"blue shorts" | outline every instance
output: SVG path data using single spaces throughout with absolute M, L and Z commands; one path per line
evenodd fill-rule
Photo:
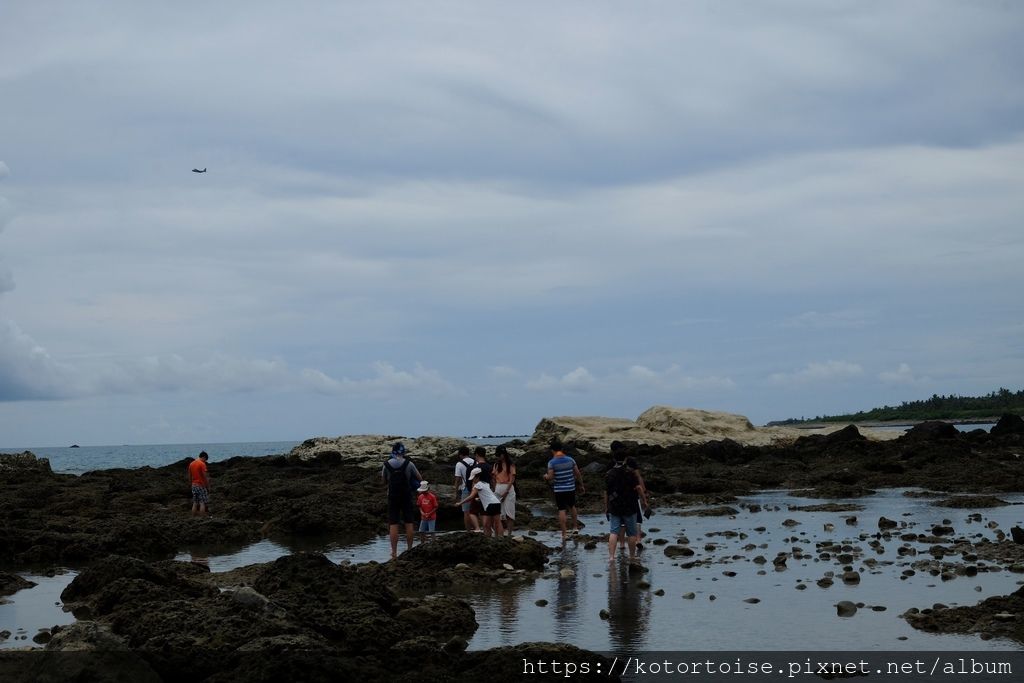
M 618 534 L 621 527 L 625 526 L 626 535 L 628 537 L 637 535 L 636 515 L 632 513 L 625 515 L 617 515 L 613 513 L 609 515 L 609 529 L 611 534 Z
M 434 533 L 436 524 L 436 519 L 431 520 L 421 520 L 419 526 L 419 532 L 425 532 Z
M 464 488 L 459 488 L 458 499 L 461 500 L 465 498 L 468 494 L 468 490 Z M 463 513 L 469 512 L 471 510 L 472 502 L 462 504 L 461 506 Z

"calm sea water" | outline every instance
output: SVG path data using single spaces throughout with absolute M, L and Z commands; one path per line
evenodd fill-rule
M 136 445 L 67 447 L 32 447 L 0 448 L 0 453 L 19 453 L 27 450 L 42 458 L 47 458 L 54 472 L 81 474 L 87 471 L 117 468 L 160 467 L 177 462 L 187 457 L 194 457 L 204 450 L 209 454 L 211 463 L 237 456 L 263 456 L 289 453 L 300 441 L 280 441 L 273 442 L 203 443 L 185 444 Z M 507 438 L 482 438 L 466 439 L 484 445 L 494 445 L 507 442 Z

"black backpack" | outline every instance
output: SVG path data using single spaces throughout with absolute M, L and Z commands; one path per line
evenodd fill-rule
M 412 489 L 410 485 L 410 478 L 407 470 L 411 463 L 408 459 L 404 459 L 401 465 L 396 468 L 391 466 L 389 461 L 385 462 L 384 466 L 388 472 L 388 494 L 389 498 L 397 499 L 404 497 L 411 497 L 412 493 Z
M 636 475 L 621 464 L 617 464 L 606 473 L 609 512 L 616 515 L 626 515 L 635 514 L 638 509 L 638 495 L 636 490 L 637 482 Z
M 465 475 L 463 485 L 466 490 L 469 490 L 471 487 L 469 475 L 472 470 L 476 465 L 475 459 L 469 456 L 465 456 L 458 461 L 465 466 Z

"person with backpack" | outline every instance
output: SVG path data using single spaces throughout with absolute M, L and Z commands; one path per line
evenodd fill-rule
M 608 547 L 609 551 L 609 563 L 614 562 L 618 543 L 620 528 L 624 527 L 629 553 L 629 561 L 632 565 L 637 561 L 636 548 L 638 534 L 636 520 L 638 503 L 641 499 L 647 508 L 646 493 L 635 471 L 628 466 L 624 449 L 613 449 L 614 464 L 606 474 L 606 488 L 604 497 L 605 513 L 609 523 Z
M 461 501 L 469 495 L 469 473 L 475 466 L 476 460 L 471 456 L 468 446 L 460 446 L 457 453 L 458 460 L 455 466 L 454 500 Z M 471 509 L 471 503 L 463 503 L 462 507 L 465 529 L 469 531 L 477 531 L 481 528 L 478 521 Z
M 382 476 L 387 492 L 389 532 L 391 547 L 391 559 L 396 559 L 400 521 L 404 522 L 407 545 L 407 549 L 411 549 L 414 541 L 414 493 L 419 485 L 421 477 L 414 464 L 406 458 L 406 450 L 402 442 L 394 443 L 391 456 L 383 465 Z

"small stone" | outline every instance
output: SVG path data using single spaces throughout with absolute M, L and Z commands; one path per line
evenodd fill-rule
M 760 599 L 755 597 L 751 597 L 751 598 L 744 599 L 745 604 L 746 603 L 752 604 L 756 604 L 761 601 Z
M 470 568 L 468 564 L 464 563 L 459 563 L 454 566 L 455 571 L 456 570 L 466 570 Z
M 547 600 L 545 599 L 539 599 L 535 601 L 535 605 L 540 607 L 544 607 L 548 605 L 549 604 Z
M 1016 615 L 1012 613 L 1004 612 L 1000 612 L 993 615 L 993 619 L 997 621 L 1012 621 L 1016 620 Z
M 608 610 L 606 609 L 602 609 L 599 611 L 599 615 L 600 619 L 604 620 L 608 620 L 610 618 L 610 614 Z
M 664 589 L 659 589 L 654 592 L 655 597 L 656 596 L 663 596 L 666 594 L 665 593 Z
M 848 571 L 843 573 L 842 579 L 845 584 L 857 584 L 860 582 L 861 578 L 859 573 L 855 571 Z
M 682 595 L 682 598 L 688 600 L 693 600 L 695 597 L 695 593 L 691 592 L 689 592 Z
M 562 568 L 559 572 L 559 578 L 564 579 L 572 578 L 576 576 L 575 571 L 570 568 L 566 567 L 567 568 Z
M 649 589 L 652 586 L 649 582 L 642 580 L 637 583 L 638 588 L 645 590 Z
M 510 564 L 506 563 L 505 563 L 501 566 L 507 571 L 512 571 L 514 570 L 514 566 Z

